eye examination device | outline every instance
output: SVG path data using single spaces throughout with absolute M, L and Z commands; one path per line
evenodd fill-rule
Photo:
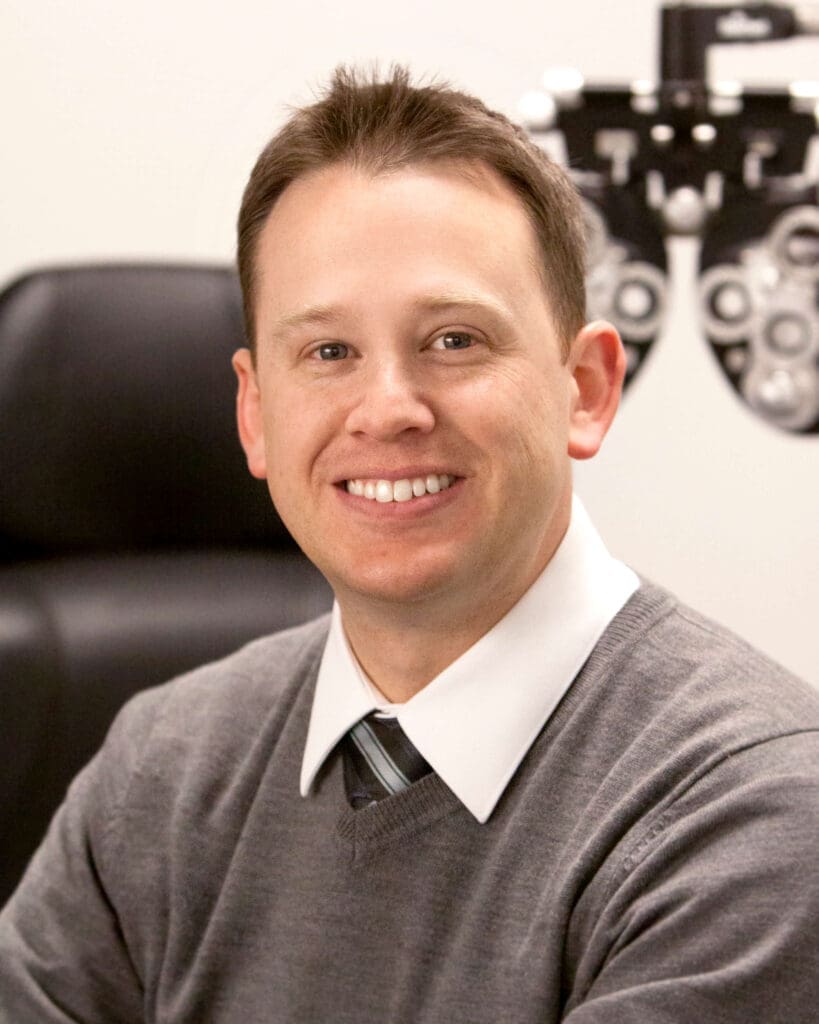
M 710 81 L 707 66 L 708 48 L 718 44 L 761 44 L 802 35 L 819 35 L 819 4 L 793 5 L 753 3 L 733 5 L 677 4 L 661 6 L 659 80 L 634 82 L 627 86 L 589 85 L 577 71 L 547 71 L 540 89 L 521 98 L 521 120 L 534 139 L 569 168 L 585 201 L 588 240 L 587 313 L 610 320 L 619 329 L 628 355 L 627 384 L 636 376 L 662 330 L 668 295 L 667 241 L 674 236 L 693 236 L 701 242 L 695 305 L 698 321 L 724 378 L 747 409 L 773 426 L 795 434 L 819 434 L 819 81 L 795 81 L 777 88 L 751 87 L 736 81 Z

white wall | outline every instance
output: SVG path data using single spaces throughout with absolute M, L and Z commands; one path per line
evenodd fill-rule
M 6 0 L 0 17 L 2 132 L 0 178 L 0 285 L 25 268 L 59 261 L 122 257 L 230 260 L 238 198 L 255 154 L 284 117 L 284 104 L 306 101 L 337 62 L 404 61 L 420 72 L 436 72 L 512 114 L 520 93 L 535 86 L 547 65 L 579 67 L 591 81 L 625 81 L 655 73 L 656 2 L 633 0 L 627 7 L 587 0 L 561 5 L 513 0 L 493 5 L 466 0 L 418 0 L 406 5 L 377 0 L 277 4 L 271 0 L 146 0 L 128 5 L 102 0 Z M 689 285 L 697 259 L 691 245 L 677 243 L 671 256 L 679 271 L 670 326 L 628 397 L 602 456 L 578 468 L 578 488 L 615 553 L 728 625 L 818 685 L 816 618 L 819 607 L 819 441 L 780 434 L 752 417 L 725 386 L 697 329 Z M 717 75 L 774 82 L 816 76 L 819 40 L 800 40 L 762 49 L 725 50 L 714 62 Z

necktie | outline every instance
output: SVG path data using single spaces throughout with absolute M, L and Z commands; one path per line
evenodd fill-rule
M 380 717 L 373 713 L 360 721 L 348 733 L 343 744 L 345 784 L 349 801 L 355 810 L 368 806 L 389 795 L 399 792 L 433 770 L 414 747 L 395 718 Z

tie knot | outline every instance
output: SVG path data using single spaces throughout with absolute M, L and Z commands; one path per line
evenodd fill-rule
M 372 713 L 352 727 L 345 739 L 344 748 L 345 780 L 348 798 L 353 807 L 358 809 L 405 789 L 431 771 L 431 766 L 426 762 L 407 737 L 396 718 L 388 718 Z

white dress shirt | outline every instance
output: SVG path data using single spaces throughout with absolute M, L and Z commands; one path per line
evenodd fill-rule
M 549 564 L 514 607 L 487 633 L 403 705 L 390 704 L 366 677 L 346 640 L 339 606 L 336 602 L 317 680 L 301 772 L 301 794 L 307 797 L 316 774 L 337 743 L 356 722 L 374 710 L 395 715 L 407 736 L 438 775 L 480 822 L 485 822 L 529 749 L 614 616 L 639 586 L 637 574 L 609 554 L 578 498 L 574 496 L 569 528 Z

